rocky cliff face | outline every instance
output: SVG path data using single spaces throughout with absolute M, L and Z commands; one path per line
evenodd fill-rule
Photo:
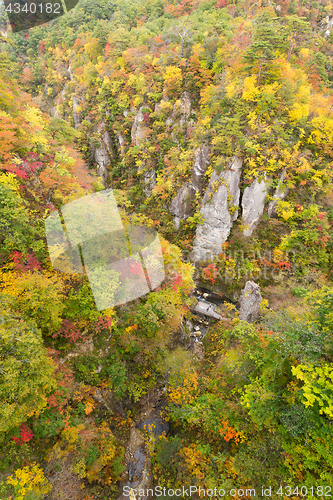
M 110 134 L 104 122 L 101 122 L 97 128 L 97 132 L 99 135 L 99 145 L 94 151 L 94 156 L 97 166 L 97 172 L 98 176 L 102 178 L 105 183 L 107 176 L 107 168 L 110 163 L 110 159 L 112 155 L 112 143 Z
M 73 96 L 73 114 L 74 126 L 76 130 L 79 126 L 81 122 L 79 114 L 77 111 L 79 104 L 79 99 L 77 96 Z
M 132 143 L 135 145 L 139 145 L 143 140 L 146 136 L 146 131 L 147 127 L 145 126 L 144 121 L 143 110 L 144 108 L 145 107 L 141 106 L 135 116 L 135 118 L 132 126 L 131 133 Z
M 211 148 L 207 145 L 203 145 L 202 147 L 197 148 L 194 154 L 194 160 L 193 169 L 192 182 L 195 187 L 200 191 L 202 190 L 202 186 L 204 178 L 207 168 L 209 164 L 209 156 L 211 152 Z
M 119 132 L 118 131 L 116 135 L 118 142 L 118 149 L 121 156 L 124 156 L 125 152 L 125 148 L 126 140 L 124 136 Z
M 193 172 L 193 177 L 188 185 L 183 186 L 175 199 L 171 203 L 170 210 L 175 219 L 175 226 L 178 230 L 180 220 L 191 216 L 191 204 L 194 194 L 200 187 L 201 182 L 208 164 L 209 147 L 203 146 L 196 151 Z M 166 119 L 166 125 L 170 127 L 170 132 L 172 140 L 180 146 L 177 131 L 182 130 L 188 137 L 189 127 L 195 123 L 190 119 L 192 101 L 189 93 L 186 90 L 182 95 L 180 100 L 173 104 L 171 115 Z M 135 115 L 131 130 L 131 135 L 132 145 L 136 146 L 144 144 L 149 129 L 145 122 L 143 110 L 146 108 L 142 105 L 137 111 Z M 148 168 L 144 165 L 138 169 L 138 174 L 142 173 L 143 187 L 146 198 L 150 196 L 156 184 L 156 173 L 154 168 Z M 119 133 L 118 138 L 120 149 L 120 155 L 124 152 L 124 137 Z M 167 100 L 164 99 L 155 105 L 155 113 L 159 113 Z M 133 108 L 129 111 L 134 112 Z
M 233 222 L 237 219 L 240 193 L 239 183 L 241 174 L 242 162 L 241 158 L 235 158 L 231 164 L 229 169 L 220 174 L 213 172 L 209 184 L 208 188 L 202 200 L 200 212 L 206 221 L 202 225 L 197 226 L 193 249 L 191 257 L 194 261 L 208 260 L 222 251 L 222 244 L 228 239 Z
M 145 123 L 144 118 L 143 110 L 145 106 L 141 106 L 135 116 L 131 131 L 131 137 L 133 145 L 139 145 L 143 143 L 146 137 L 148 132 L 148 128 Z M 142 173 L 143 181 L 143 187 L 146 198 L 152 194 L 153 189 L 156 184 L 156 174 L 154 168 L 146 169 L 144 165 L 138 169 L 138 173 Z
M 258 223 L 260 218 L 263 214 L 265 206 L 265 200 L 268 192 L 271 179 L 267 179 L 266 177 L 261 181 L 255 180 L 250 186 L 245 188 L 242 199 L 242 223 L 244 227 L 243 232 L 244 236 L 251 236 Z
M 176 197 L 172 201 L 169 208 L 171 214 L 173 215 L 175 228 L 177 230 L 179 229 L 180 221 L 186 219 L 192 215 L 192 205 L 197 189 L 191 184 L 184 184 L 180 189 Z
M 206 145 L 196 149 L 194 156 L 194 161 L 192 171 L 192 175 L 189 183 L 183 185 L 178 192 L 176 197 L 172 201 L 169 208 L 170 212 L 174 217 L 175 230 L 179 230 L 180 221 L 185 219 L 193 215 L 193 208 L 192 208 L 196 193 L 201 193 L 202 189 L 203 181 L 209 162 L 210 147 Z
M 54 99 L 53 104 L 48 110 L 48 108 L 47 104 L 45 102 L 41 104 L 42 109 L 43 108 L 50 113 L 51 117 L 56 118 L 60 118 L 61 116 L 59 111 L 59 107 L 63 100 L 65 95 L 65 89 L 61 91 L 61 93 Z
M 272 187 L 272 179 L 265 176 L 260 179 L 255 179 L 252 184 L 246 187 L 242 195 L 240 189 L 243 166 L 242 157 L 234 157 L 226 171 L 219 174 L 215 172 L 211 174 L 208 185 L 205 175 L 210 164 L 211 144 L 204 143 L 194 150 L 190 179 L 180 187 L 177 194 L 169 203 L 168 209 L 173 217 L 175 229 L 178 230 L 181 222 L 194 215 L 195 200 L 199 195 L 200 205 L 200 213 L 204 222 L 196 228 L 193 249 L 190 255 L 191 260 L 195 262 L 210 260 L 221 252 L 223 243 L 227 241 L 234 223 L 240 217 L 244 236 L 250 237 L 258 225 L 265 209 L 269 217 L 275 217 L 277 201 L 285 198 L 289 191 L 284 184 L 286 171 L 282 172 L 276 184 Z M 103 120 L 93 127 L 98 144 L 91 142 L 92 153 L 97 166 L 97 172 L 106 186 L 108 171 L 112 158 L 124 157 L 130 144 L 121 130 L 112 131 Z M 188 145 L 195 122 L 195 112 L 190 94 L 186 91 L 182 94 L 180 99 L 172 104 L 165 98 L 155 105 L 155 115 L 169 107 L 170 111 L 165 121 L 170 138 L 181 148 L 180 136 Z M 125 118 L 134 117 L 130 131 L 132 147 L 139 146 L 145 152 L 145 142 L 149 132 L 144 105 L 135 110 L 131 105 L 128 110 L 123 112 Z M 142 163 L 138 169 L 146 199 L 150 197 L 156 184 L 156 169 Z M 73 95 L 72 100 L 72 110 L 75 129 L 79 129 L 83 118 L 80 114 L 81 97 Z M 59 104 L 64 98 L 65 88 L 58 97 L 52 110 L 53 116 L 59 116 Z M 267 193 L 273 196 L 267 205 Z M 89 121 L 89 116 L 85 118 Z

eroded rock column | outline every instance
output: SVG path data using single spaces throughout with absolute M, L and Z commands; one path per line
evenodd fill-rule
M 214 256 L 219 254 L 222 250 L 222 245 L 227 239 L 230 233 L 233 223 L 238 217 L 238 213 L 240 192 L 239 183 L 241 174 L 242 162 L 242 158 L 234 158 L 229 169 L 220 174 L 213 172 L 209 184 L 208 188 L 203 198 L 200 212 L 206 221 L 202 224 L 197 226 L 193 250 L 190 257 L 195 261 L 200 261 L 209 260 Z
M 262 300 L 260 289 L 259 285 L 252 281 L 247 281 L 244 289 L 242 290 L 240 300 L 240 319 L 246 321 L 250 323 L 254 322 L 259 316 L 259 307 Z
M 271 180 L 266 178 L 266 175 L 263 180 L 259 182 L 258 179 L 255 179 L 251 186 L 245 188 L 243 195 L 242 202 L 242 222 L 245 227 L 243 231 L 244 236 L 251 236 L 254 230 L 257 226 L 260 218 L 264 212 L 266 195 L 267 195 L 269 187 Z

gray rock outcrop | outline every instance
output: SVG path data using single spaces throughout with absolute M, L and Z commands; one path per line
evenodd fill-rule
M 125 148 L 126 140 L 124 136 L 120 133 L 118 131 L 117 136 L 117 137 L 119 145 L 119 151 L 121 156 L 124 156 L 125 152 Z
M 205 173 L 209 164 L 209 156 L 211 152 L 211 148 L 207 145 L 203 145 L 195 150 L 194 155 L 193 173 L 192 178 L 192 183 L 198 190 L 202 190 L 202 185 Z
M 264 212 L 266 196 L 268 192 L 270 181 L 265 176 L 263 180 L 259 182 L 256 178 L 250 186 L 245 188 L 243 195 L 242 202 L 242 223 L 245 228 L 243 231 L 244 236 L 251 236 L 254 230 L 257 226 L 260 218 Z
M 87 355 L 93 352 L 94 348 L 94 344 L 92 339 L 90 339 L 85 342 L 77 342 L 74 350 L 67 354 L 64 358 L 60 358 L 59 360 L 59 364 L 61 365 L 69 359 L 73 357 L 76 357 L 82 355 Z
M 190 345 L 189 350 L 198 361 L 202 361 L 203 360 L 205 355 L 205 351 L 204 346 L 201 341 L 197 340 L 195 337 L 191 337 L 190 341 Z
M 179 118 L 179 125 L 182 126 L 189 121 L 190 116 L 191 112 L 191 98 L 189 92 L 185 91 L 181 96 L 181 100 L 174 103 L 173 108 L 172 114 L 168 117 L 166 121 L 166 125 L 168 126 L 175 125 Z M 158 103 L 155 107 L 155 111 L 159 112 L 160 106 Z M 165 97 L 161 102 L 166 101 Z
M 189 341 L 189 338 L 193 331 L 193 323 L 189 320 L 187 318 L 185 322 L 182 321 L 180 327 L 180 340 L 185 341 L 185 343 Z
M 110 158 L 112 155 L 112 151 L 111 138 L 109 133 L 104 122 L 101 122 L 98 127 L 96 131 L 100 134 L 99 137 L 99 146 L 95 149 L 94 153 L 94 157 L 97 164 L 97 175 L 105 181 L 107 174 L 107 167 L 110 163 Z
M 197 189 L 191 184 L 184 184 L 180 189 L 176 197 L 172 201 L 169 208 L 170 213 L 174 216 L 175 229 L 178 230 L 179 228 L 180 221 L 189 217 L 192 215 L 192 203 L 194 199 Z
M 144 192 L 146 197 L 148 198 L 152 193 L 154 186 L 155 188 L 156 182 L 156 174 L 154 168 L 146 170 L 143 173 L 144 187 Z
M 97 389 L 94 394 L 94 398 L 99 404 L 104 404 L 111 414 L 115 415 L 118 413 L 124 418 L 126 417 L 126 413 L 124 409 L 121 401 L 117 398 L 115 396 L 113 392 L 109 390 L 103 390 Z
M 326 29 L 325 30 L 325 36 L 328 37 L 329 37 L 330 34 L 332 29 L 333 23 L 333 18 L 330 19 L 330 18 L 328 15 L 322 22 L 324 25 Z
M 69 79 L 72 80 L 73 80 L 73 74 L 70 64 L 67 69 L 67 74 Z
M 159 113 L 161 111 L 162 107 L 162 103 L 164 102 L 168 102 L 168 100 L 164 98 L 160 102 L 155 104 L 154 111 L 155 113 Z
M 59 107 L 62 103 L 64 100 L 64 98 L 66 90 L 66 85 L 65 87 L 58 95 L 54 100 L 53 102 L 54 104 L 51 108 L 49 112 L 50 112 L 51 117 L 56 118 L 62 118 L 61 113 L 60 115 Z
M 185 124 L 189 119 L 191 111 L 191 99 L 190 95 L 188 91 L 186 91 L 182 94 L 181 98 L 180 109 L 181 112 L 180 123 L 181 126 Z
M 58 106 L 53 106 L 50 111 L 50 116 L 53 118 L 61 118 Z
M 135 116 L 134 122 L 132 126 L 131 132 L 131 136 L 133 145 L 138 145 L 142 143 L 146 137 L 148 132 L 148 128 L 144 121 L 144 117 L 143 112 L 144 106 L 141 106 Z M 156 174 L 154 168 L 147 169 L 146 165 L 142 165 L 138 170 L 139 174 L 141 171 L 143 174 L 143 185 L 145 196 L 148 197 L 152 194 L 153 189 L 156 184 Z
M 203 181 L 209 162 L 209 155 L 211 150 L 209 146 L 203 145 L 194 151 L 194 158 L 192 175 L 189 183 L 182 185 L 176 196 L 172 201 L 169 208 L 170 213 L 174 216 L 175 229 L 179 230 L 180 221 L 189 217 L 193 214 L 192 205 L 196 192 L 201 192 Z
M 74 127 L 76 130 L 79 126 L 81 122 L 79 114 L 77 111 L 77 109 L 79 105 L 79 99 L 77 96 L 73 96 L 72 102 L 74 103 L 72 105 L 73 113 Z
M 193 249 L 191 255 L 191 259 L 195 261 L 200 261 L 209 260 L 214 256 L 219 254 L 222 250 L 222 244 L 227 240 L 234 221 L 237 219 L 240 193 L 239 184 L 241 174 L 242 162 L 241 158 L 236 157 L 233 160 L 229 169 L 219 174 L 213 171 L 208 188 L 203 198 L 200 212 L 206 221 L 202 225 L 197 226 Z
M 173 108 L 172 113 L 167 117 L 165 124 L 172 129 L 171 130 L 170 136 L 172 140 L 177 143 L 180 148 L 181 144 L 179 134 L 187 139 L 189 138 L 190 130 L 195 124 L 194 120 L 190 118 L 191 114 L 194 115 L 195 111 L 191 109 L 192 103 L 191 98 L 189 92 L 185 91 L 181 96 L 181 99 L 177 101 L 173 104 Z M 158 103 L 155 107 L 155 111 L 158 112 L 161 107 Z M 165 97 L 161 102 L 166 101 Z
M 142 106 L 141 106 L 135 116 L 131 131 L 131 136 L 133 144 L 134 145 L 139 145 L 143 140 L 146 136 L 147 132 L 147 128 L 144 122 L 144 118 L 143 111 L 144 107 Z
M 259 307 L 262 300 L 260 289 L 259 285 L 252 281 L 247 281 L 244 289 L 242 290 L 240 300 L 240 319 L 246 321 L 250 323 L 254 322 L 259 316 Z

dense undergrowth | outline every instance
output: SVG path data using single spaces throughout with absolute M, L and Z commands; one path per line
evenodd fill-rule
M 0 498 L 115 499 L 124 468 L 124 451 L 130 428 L 148 394 L 164 390 L 171 433 L 149 443 L 154 483 L 170 488 L 196 485 L 206 489 L 255 488 L 259 499 L 262 486 L 272 486 L 272 498 L 299 497 L 298 487 L 307 486 L 309 498 L 322 499 L 332 486 L 333 457 L 331 443 L 333 410 L 332 361 L 332 195 L 332 38 L 325 19 L 332 14 L 332 2 L 275 1 L 265 2 L 216 0 L 202 1 L 81 1 L 78 7 L 55 23 L 18 34 L 8 34 L 8 41 L 1 41 L 0 66 L 0 396 Z M 123 220 L 156 228 L 160 234 L 167 278 L 157 290 L 129 304 L 98 312 L 87 277 L 53 271 L 48 255 L 43 221 L 57 207 L 106 187 L 113 187 Z M 205 177 L 205 188 L 213 171 L 221 172 L 235 154 L 243 157 L 242 190 L 255 179 L 269 174 L 277 185 L 282 172 L 289 196 L 278 203 L 274 218 L 265 213 L 253 235 L 245 238 L 240 220 L 236 221 L 227 242 L 212 262 L 200 262 L 196 269 L 187 259 L 200 218 L 200 196 L 193 200 L 193 215 L 182 221 L 177 233 L 167 207 L 183 183 L 190 179 L 195 149 L 208 142 L 211 146 L 210 164 Z M 229 321 L 212 324 L 204 340 L 206 355 L 201 364 L 175 340 L 183 318 L 189 318 L 195 278 L 212 288 L 236 295 L 247 279 L 255 279 L 262 287 L 263 302 L 259 321 L 253 325 L 241 321 L 231 305 L 224 308 Z M 100 138 L 96 123 L 106 123 L 113 143 L 106 181 L 97 176 L 93 151 Z M 143 106 L 144 142 L 131 142 L 131 130 L 137 110 Z M 143 191 L 142 172 L 155 168 L 158 182 L 148 198 Z M 182 123 L 180 105 L 185 91 L 192 97 L 191 117 Z M 115 411 L 110 412 L 97 400 L 100 392 L 111 394 Z M 77 97 L 80 126 L 74 129 L 73 95 Z M 47 115 L 56 101 L 61 117 Z M 120 149 L 119 134 L 124 140 Z

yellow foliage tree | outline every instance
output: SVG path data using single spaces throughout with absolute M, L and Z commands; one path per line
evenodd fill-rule
M 36 500 L 44 498 L 45 495 L 51 491 L 52 487 L 51 485 L 45 476 L 42 468 L 38 464 L 34 463 L 21 469 L 17 469 L 13 475 L 7 478 L 7 484 L 13 486 L 15 491 L 15 499 L 18 500 L 30 499 L 34 498 Z
M 180 68 L 173 66 L 168 66 L 165 71 L 164 76 L 164 92 L 167 97 L 173 97 L 178 96 L 181 90 L 183 81 L 182 76 L 182 72 Z
M 319 406 L 319 413 L 324 414 L 330 418 L 333 418 L 333 368 L 328 364 L 324 364 L 319 366 L 300 364 L 300 365 L 292 367 L 292 374 L 305 383 L 302 388 L 303 392 L 303 402 L 306 407 L 312 406 L 317 403 Z

